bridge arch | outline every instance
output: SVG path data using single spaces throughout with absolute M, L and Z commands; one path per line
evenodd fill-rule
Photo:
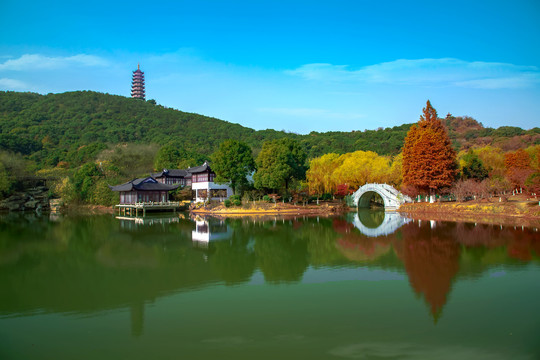
M 354 203 L 358 208 L 364 208 L 369 207 L 371 200 L 376 194 L 382 198 L 385 210 L 396 210 L 404 203 L 413 201 L 409 197 L 403 194 L 390 185 L 384 184 L 370 183 L 361 187 L 352 195 Z

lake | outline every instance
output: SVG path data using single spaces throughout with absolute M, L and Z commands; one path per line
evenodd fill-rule
M 540 231 L 536 228 L 415 220 L 393 213 L 365 211 L 337 217 L 281 217 L 226 219 L 191 217 L 186 213 L 140 218 L 117 218 L 111 215 L 77 216 L 2 214 L 0 218 L 0 359 L 378 359 L 540 359 Z

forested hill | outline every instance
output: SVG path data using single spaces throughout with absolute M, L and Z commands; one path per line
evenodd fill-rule
M 33 158 L 39 166 L 55 166 L 59 161 L 82 162 L 84 157 L 90 158 L 111 144 L 124 143 L 153 143 L 161 145 L 174 141 L 183 145 L 186 150 L 206 155 L 211 154 L 224 139 L 235 139 L 247 142 L 257 153 L 264 141 L 284 137 L 296 138 L 304 145 L 310 158 L 331 152 L 342 153 L 360 150 L 371 150 L 383 155 L 394 155 L 399 153 L 410 124 L 370 131 L 313 133 L 302 135 L 272 130 L 258 131 L 218 119 L 168 108 L 149 102 L 113 95 L 87 91 L 79 91 L 58 94 L 39 95 L 34 93 L 0 92 L 0 150 L 18 152 Z M 506 127 L 498 129 L 486 129 L 472 118 L 447 118 L 447 124 L 456 147 L 510 141 L 512 147 L 520 147 L 540 142 L 540 129 L 536 128 L 528 131 L 513 127 Z M 86 154 L 79 154 L 82 147 Z

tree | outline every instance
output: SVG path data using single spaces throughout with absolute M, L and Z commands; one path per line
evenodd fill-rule
M 11 181 L 10 176 L 1 161 L 0 164 L 0 199 L 6 194 L 8 194 L 11 186 Z
M 251 148 L 245 143 L 235 140 L 228 140 L 221 143 L 217 151 L 212 156 L 212 168 L 216 174 L 215 182 L 222 183 L 229 182 L 234 193 L 238 186 L 243 186 L 247 184 L 247 176 L 251 174 L 255 169 L 255 163 L 252 154 Z
M 98 179 L 103 175 L 95 163 L 87 163 L 76 170 L 71 179 L 73 186 L 73 198 L 80 201 L 85 201 L 89 200 L 93 192 L 93 188 Z
M 317 194 L 330 193 L 334 193 L 337 185 L 333 179 L 334 171 L 339 167 L 341 163 L 339 154 L 329 153 L 317 158 L 312 159 L 309 164 L 309 169 L 306 174 L 307 182 L 308 180 L 309 190 L 313 193 Z
M 371 151 L 356 151 L 356 152 L 345 154 L 340 157 L 341 163 L 334 173 L 334 178 L 337 184 L 348 184 L 350 188 L 355 190 L 367 183 L 388 183 L 391 177 L 391 173 L 390 160 Z
M 264 142 L 262 149 L 257 158 L 257 171 L 254 176 L 255 184 L 255 188 L 282 189 L 288 190 L 289 183 L 294 179 L 301 180 L 305 178 L 306 170 L 305 162 L 307 156 L 304 150 L 297 141 L 287 138 Z
M 506 177 L 515 188 L 523 188 L 528 177 L 532 175 L 535 171 L 531 166 L 531 161 L 529 153 L 522 149 L 520 149 L 514 152 L 510 152 L 505 154 L 505 159 Z
M 467 153 L 461 157 L 460 161 L 461 173 L 461 177 L 463 180 L 472 179 L 479 181 L 481 181 L 488 177 L 488 170 L 484 166 L 478 155 L 474 153 L 471 148 Z
M 487 145 L 483 147 L 473 149 L 473 152 L 478 155 L 484 166 L 489 172 L 489 177 L 500 177 L 504 176 L 505 171 L 504 158 L 504 153 L 500 148 Z
M 450 139 L 444 126 L 441 120 L 437 118 L 437 113 L 428 100 L 418 123 L 413 125 L 410 129 L 405 140 L 403 151 L 403 184 L 413 186 L 422 192 L 433 194 L 443 188 L 451 186 L 455 179 L 457 173 L 456 154 L 455 150 L 452 148 Z
M 163 169 L 180 169 L 199 165 L 204 161 L 201 155 L 188 151 L 180 144 L 177 142 L 171 142 L 161 147 L 157 153 L 154 163 L 154 168 L 157 172 Z

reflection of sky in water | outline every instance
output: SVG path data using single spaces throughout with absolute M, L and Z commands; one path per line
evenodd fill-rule
M 501 277 L 506 275 L 506 271 L 503 270 L 499 271 L 493 272 L 488 276 L 496 278 L 497 277 Z
M 352 269 L 342 268 L 317 268 L 317 269 L 310 267 L 304 273 L 301 282 L 306 284 L 315 283 L 321 283 L 347 281 L 402 281 L 407 279 L 406 276 L 397 272 L 383 270 L 363 268 L 356 268 Z M 256 271 L 247 284 L 250 285 L 261 285 L 266 283 L 264 276 L 261 271 Z

